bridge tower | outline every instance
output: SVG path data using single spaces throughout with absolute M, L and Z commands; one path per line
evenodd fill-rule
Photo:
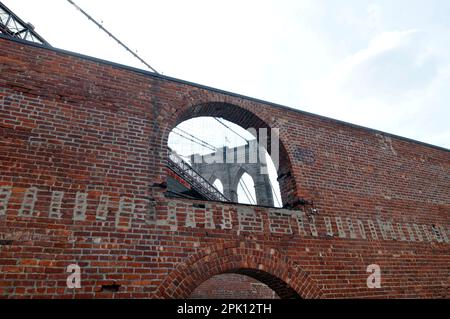
M 274 206 L 274 202 L 271 184 L 267 170 L 267 165 L 265 157 L 259 156 L 257 140 L 254 140 L 245 145 L 231 148 L 226 146 L 219 148 L 216 152 L 200 156 L 197 154 L 191 155 L 191 165 L 198 173 L 212 184 L 218 178 L 223 185 L 224 196 L 228 198 L 233 202 L 238 202 L 238 197 L 237 193 L 239 182 L 243 174 L 246 173 L 250 175 L 254 182 L 256 200 L 256 204 L 260 206 Z

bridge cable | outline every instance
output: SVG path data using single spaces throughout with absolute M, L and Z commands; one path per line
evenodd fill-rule
M 282 208 L 281 202 L 278 197 L 277 193 L 274 188 L 270 179 L 269 177 L 269 183 L 272 190 L 274 196 L 280 208 L 281 206 Z
M 116 37 L 104 27 L 93 18 L 76 4 L 71 0 L 66 0 L 71 4 L 77 9 L 85 16 L 91 21 L 95 24 L 103 31 L 109 35 L 112 38 L 120 45 L 126 50 L 130 53 L 142 63 L 155 73 L 160 74 L 144 60 L 134 52 L 127 46 Z
M 185 139 L 195 143 L 205 148 L 207 148 L 213 151 L 216 151 L 216 149 L 214 148 L 209 147 L 211 146 L 205 145 L 195 140 L 185 136 L 179 133 L 173 131 L 171 132 Z
M 254 204 L 253 203 L 252 197 L 251 199 L 249 195 L 243 186 L 241 181 L 239 181 L 239 185 L 241 186 L 244 193 L 246 197 L 250 204 Z
M 197 144 L 205 148 L 209 148 L 209 149 L 214 151 L 215 153 L 217 150 L 217 148 L 211 144 L 181 129 L 177 127 L 174 128 L 176 129 L 183 133 L 193 138 L 193 139 L 187 137 L 182 135 L 181 134 L 174 131 L 171 132 L 173 133 L 184 138 Z M 189 157 L 185 156 L 183 157 L 187 158 Z M 213 185 L 216 189 L 218 188 Z
M 80 7 L 71 0 L 66 0 L 71 4 L 77 9 L 85 16 L 102 30 L 112 38 L 121 46 L 130 53 L 142 63 L 155 73 L 158 74 L 160 73 L 139 56 L 98 22 Z M 182 132 L 197 140 L 192 139 L 175 132 L 173 133 L 181 137 L 191 141 L 203 147 L 216 151 L 218 149 L 206 142 L 178 128 Z M 244 186 L 243 189 L 246 195 L 248 200 L 256 204 L 256 202 L 247 187 L 244 181 L 238 183 Z M 249 140 L 245 138 L 217 118 L 213 118 L 217 121 L 222 125 L 238 136 L 244 140 L 249 144 Z M 277 202 L 280 204 L 277 197 L 276 195 Z M 251 199 L 249 198 L 248 194 L 250 195 Z M 273 190 L 273 186 L 271 185 L 271 186 Z
M 239 182 L 242 183 L 244 192 L 246 192 L 247 191 L 251 198 L 250 202 L 256 205 L 257 203 L 257 202 L 253 197 L 246 184 L 244 180 L 241 178 Z
M 227 125 L 220 120 L 218 118 L 214 117 L 215 120 L 228 129 L 235 134 L 243 139 L 248 143 L 246 144 L 249 144 L 249 140 L 245 138 L 241 135 L 235 131 Z
M 176 129 L 185 134 L 193 138 L 193 139 L 187 137 L 182 135 L 181 134 L 174 131 L 171 132 L 181 137 L 191 141 L 203 147 L 208 148 L 214 151 L 217 151 L 217 148 L 216 148 L 207 142 L 181 129 L 177 127 L 176 128 Z M 256 205 L 257 203 L 245 182 L 242 178 L 241 178 L 239 182 L 243 190 L 245 195 L 250 203 Z M 249 141 L 249 140 L 243 137 L 243 136 L 236 132 L 227 125 L 221 121 L 217 118 L 213 118 L 229 130 L 243 139 L 247 142 L 248 145 Z M 273 188 L 272 184 L 271 187 Z M 277 200 L 278 202 L 278 197 Z
M 211 144 L 191 134 L 177 127 L 174 128 L 176 129 L 182 132 L 182 133 L 187 135 L 202 143 L 202 144 L 210 146 L 211 149 L 217 150 L 217 148 Z

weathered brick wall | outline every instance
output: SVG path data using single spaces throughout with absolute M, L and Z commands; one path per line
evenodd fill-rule
M 268 285 L 282 297 L 398 297 L 448 297 L 450 266 L 449 232 L 450 194 L 450 152 L 446 150 L 260 101 L 67 53 L 0 39 L 0 297 L 87 297 L 188 297 L 201 283 L 217 274 L 231 272 L 248 275 Z M 247 128 L 271 127 L 280 129 L 280 160 L 279 179 L 283 202 L 295 210 L 282 210 L 240 205 L 175 200 L 165 197 L 167 140 L 170 130 L 183 120 L 206 115 L 223 117 Z M 66 286 L 67 268 L 71 263 L 81 266 L 81 289 L 70 289 Z M 366 267 L 378 263 L 382 273 L 381 289 L 368 289 Z M 314 215 L 298 202 L 302 198 L 314 203 L 319 212 Z
M 193 299 L 276 299 L 278 298 L 275 292 L 266 285 L 250 277 L 236 274 L 221 274 L 213 277 L 204 282 L 195 289 L 189 297 Z

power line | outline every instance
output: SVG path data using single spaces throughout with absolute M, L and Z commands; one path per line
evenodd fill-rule
M 124 48 L 141 62 L 154 72 L 154 73 L 159 74 L 158 72 L 145 61 L 134 52 L 105 28 L 87 13 L 71 0 L 66 0 L 70 3 L 91 21 L 95 24 L 112 38 L 120 45 Z

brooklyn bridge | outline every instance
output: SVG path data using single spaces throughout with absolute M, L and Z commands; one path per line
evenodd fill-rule
M 409 297 L 449 298 L 450 150 L 253 98 L 54 48 L 30 26 L 4 7 L 1 12 L 0 57 L 0 298 L 68 297 L 81 298 L 401 298 Z M 379 265 L 382 280 L 378 288 L 368 285 L 368 265 Z M 75 289 L 67 284 L 69 265 L 76 265 L 81 273 L 81 281 Z

